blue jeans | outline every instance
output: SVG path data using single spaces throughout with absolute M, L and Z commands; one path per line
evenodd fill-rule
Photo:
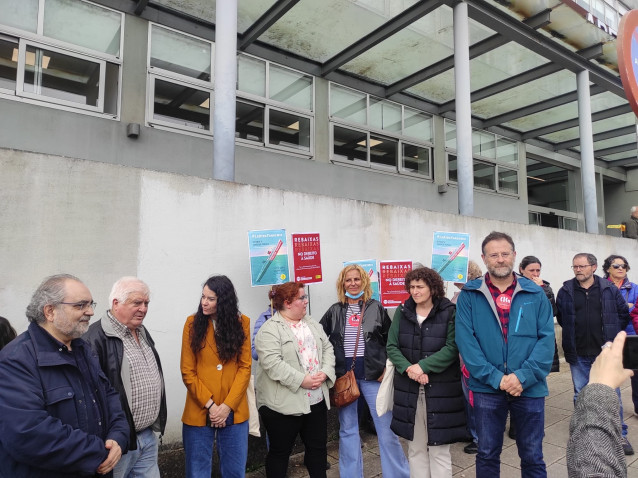
M 128 451 L 120 460 L 114 468 L 113 473 L 113 478 L 160 478 L 160 474 L 158 466 L 158 438 L 150 427 L 137 433 L 137 449 Z
M 474 413 L 478 437 L 478 453 L 476 457 L 476 477 L 500 478 L 500 457 L 503 443 L 503 439 L 508 411 L 515 420 L 517 428 L 516 441 L 519 456 L 521 460 L 521 478 L 547 478 L 546 466 L 543 459 L 542 444 L 544 433 L 544 397 L 535 398 L 529 397 L 510 397 L 503 392 L 493 393 L 480 393 L 474 392 Z
M 574 404 L 580 391 L 588 384 L 590 371 L 596 357 L 592 356 L 576 356 L 576 362 L 570 365 L 571 372 L 574 389 Z M 620 391 L 619 387 L 616 391 L 619 398 L 620 406 L 620 419 L 622 427 L 622 436 L 626 438 L 628 431 L 628 427 L 624 421 L 622 401 Z
M 185 454 L 186 470 L 185 477 L 190 478 L 210 477 L 212 473 L 213 451 L 214 442 L 217 441 L 217 448 L 220 462 L 221 476 L 225 478 L 244 478 L 247 458 L 249 422 L 244 422 L 221 428 L 216 428 L 208 426 L 190 426 L 183 423 L 183 442 Z
M 397 436 L 390 429 L 392 415 L 390 411 L 379 417 L 376 412 L 376 399 L 380 383 L 376 381 L 358 380 L 357 382 L 362 396 L 367 402 L 376 429 L 380 451 L 383 478 L 410 478 L 409 465 Z M 340 426 L 339 438 L 339 462 L 340 476 L 351 478 L 363 478 L 363 460 L 361 450 L 361 443 L 359 431 L 357 406 L 358 400 L 351 404 L 338 410 Z

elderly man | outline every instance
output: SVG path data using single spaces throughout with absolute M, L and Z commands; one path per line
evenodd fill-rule
M 569 364 L 573 382 L 575 403 L 581 390 L 589 381 L 591 367 L 605 343 L 614 339 L 618 332 L 625 329 L 630 319 L 628 307 L 621 293 L 613 283 L 594 274 L 597 269 L 597 258 L 591 253 L 577 253 L 572 261 L 573 278 L 565 282 L 558 292 L 556 300 L 557 308 L 557 319 L 562 328 L 562 344 L 566 360 Z M 628 428 L 623 419 L 622 401 L 620 404 L 620 421 L 622 425 L 622 444 L 625 455 L 633 455 L 635 451 L 627 439 Z M 620 389 L 616 390 L 620 399 Z
M 547 476 L 542 447 L 544 432 L 544 399 L 549 394 L 546 379 L 552 365 L 554 349 L 554 328 L 552 308 L 543 290 L 530 280 L 512 273 L 516 255 L 513 239 L 508 234 L 493 231 L 482 242 L 482 257 L 488 271 L 485 276 L 467 283 L 458 297 L 456 321 L 456 342 L 469 374 L 469 388 L 473 391 L 475 420 L 478 438 L 478 452 L 476 460 L 476 476 L 495 478 L 500 477 L 500 458 L 508 410 L 517 426 L 516 442 L 521 463 L 521 477 L 526 478 L 538 478 Z
M 626 222 L 625 237 L 629 238 L 638 239 L 638 206 L 633 206 L 630 210 L 630 219 Z
M 91 346 L 98 356 L 102 369 L 120 395 L 120 400 L 129 424 L 129 451 L 118 464 L 114 470 L 114 477 L 159 477 L 158 458 L 158 439 L 155 432 L 163 433 L 165 428 L 167 413 L 164 383 L 160 360 L 151 336 L 142 324 L 148 310 L 150 292 L 147 285 L 136 277 L 123 277 L 114 284 L 109 297 L 110 308 L 100 320 L 92 325 L 83 337 Z
M 117 392 L 111 387 L 89 347 L 80 337 L 86 332 L 95 304 L 87 287 L 76 277 L 64 274 L 46 278 L 34 293 L 25 313 L 30 322 L 28 330 L 8 344 L 0 353 L 0 473 L 1 477 L 69 477 L 101 475 L 109 475 L 128 446 L 128 427 Z

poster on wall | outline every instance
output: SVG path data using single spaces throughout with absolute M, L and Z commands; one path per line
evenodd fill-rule
M 469 255 L 469 245 L 470 235 L 466 233 L 446 232 L 434 232 L 432 259 L 432 269 L 436 270 L 441 276 L 444 281 L 463 283 L 467 282 L 467 274 Z
M 407 272 L 411 270 L 413 266 L 412 261 L 381 261 L 379 265 L 379 278 L 381 293 L 381 302 L 385 308 L 393 308 L 403 303 L 410 295 L 405 289 L 405 276 Z
M 276 229 L 272 230 L 248 231 L 249 247 L 249 253 L 251 272 L 251 286 L 263 286 L 279 284 L 289 281 L 289 276 L 288 255 L 285 229 Z
M 297 233 L 291 235 L 293 262 L 293 266 L 294 280 L 308 284 L 322 282 L 322 270 L 320 250 L 320 237 L 319 233 Z
M 379 289 L 379 281 L 376 264 L 376 260 L 372 260 L 357 260 L 344 262 L 343 265 L 344 266 L 351 264 L 358 264 L 365 270 L 368 275 L 370 279 L 370 283 L 372 291 L 372 298 L 376 300 L 380 300 Z

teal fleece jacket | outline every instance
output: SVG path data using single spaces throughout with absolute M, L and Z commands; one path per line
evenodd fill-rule
M 456 342 L 461 355 L 470 374 L 469 386 L 472 391 L 482 393 L 497 393 L 503 376 L 514 372 L 523 387 L 522 397 L 541 397 L 549 395 L 546 380 L 552 364 L 554 349 L 554 323 L 551 305 L 542 289 L 531 281 L 523 277 L 518 277 L 512 300 L 509 318 L 508 340 L 505 342 L 494 302 L 484 277 L 466 283 L 458 298 L 456 321 Z

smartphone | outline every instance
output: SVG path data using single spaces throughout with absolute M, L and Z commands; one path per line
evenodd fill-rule
M 638 335 L 628 335 L 626 338 L 623 350 L 623 368 L 627 369 L 638 370 Z

